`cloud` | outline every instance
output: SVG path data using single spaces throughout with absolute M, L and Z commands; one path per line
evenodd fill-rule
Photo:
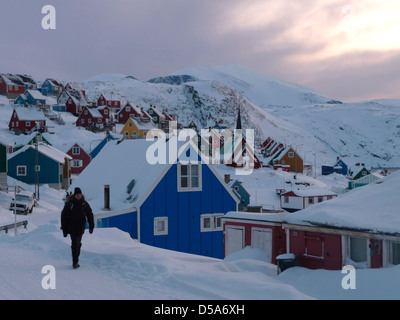
M 131 0 L 68 0 L 21 0 L 17 1 L 3 0 L 0 15 L 0 48 L 2 55 L 0 62 L 0 72 L 20 72 L 29 73 L 41 79 L 50 76 L 64 80 L 81 81 L 100 73 L 118 73 L 129 74 L 143 80 L 168 74 L 189 66 L 237 63 L 286 80 L 307 85 L 337 99 L 348 99 L 369 97 L 373 91 L 377 97 L 396 96 L 397 90 L 390 84 L 399 83 L 397 74 L 390 71 L 398 68 L 390 63 L 398 63 L 397 54 L 400 49 L 399 26 L 397 15 L 400 10 L 400 0 L 304 0 L 300 1 L 284 0 Z M 57 30 L 45 32 L 41 27 L 41 7 L 47 4 L 53 4 L 57 11 Z M 363 88 L 370 91 L 362 92 Z

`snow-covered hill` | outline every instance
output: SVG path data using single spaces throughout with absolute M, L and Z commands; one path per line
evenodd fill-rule
M 115 98 L 131 102 L 148 109 L 150 103 L 177 115 L 180 123 L 187 126 L 193 119 L 199 128 L 208 128 L 220 120 L 231 129 L 235 127 L 238 108 L 241 109 L 243 128 L 255 129 L 256 141 L 262 141 L 268 137 L 272 137 L 276 140 L 296 148 L 299 153 L 310 161 L 315 153 L 317 165 L 333 163 L 338 155 L 351 165 L 358 162 L 371 166 L 398 167 L 400 162 L 400 120 L 400 101 L 392 100 L 367 101 L 358 103 L 341 103 L 303 86 L 286 82 L 237 65 L 214 67 L 191 67 L 178 71 L 171 75 L 152 79 L 148 82 L 138 80 L 132 76 L 105 74 L 94 77 L 85 82 L 88 96 L 94 101 L 102 93 L 113 94 Z
M 202 80 L 212 80 L 221 82 L 229 85 L 235 88 L 242 94 L 261 107 L 278 106 L 299 106 L 320 103 L 338 103 L 338 102 L 311 89 L 298 84 L 291 83 L 256 71 L 236 64 L 229 64 L 231 65 L 199 67 L 190 67 L 174 72 L 173 75 L 181 75 L 183 74 L 192 76 Z

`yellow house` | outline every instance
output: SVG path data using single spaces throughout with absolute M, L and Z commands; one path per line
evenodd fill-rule
M 121 134 L 125 136 L 125 138 L 141 139 L 145 139 L 146 138 L 149 131 L 153 129 L 157 129 L 156 125 L 149 119 L 141 118 L 129 118 L 121 132 Z

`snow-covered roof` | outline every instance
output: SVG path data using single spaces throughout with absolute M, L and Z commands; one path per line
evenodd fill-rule
M 75 187 L 80 187 L 91 205 L 95 214 L 104 214 L 104 185 L 110 185 L 110 192 L 111 196 L 110 203 L 112 212 L 130 209 L 136 210 L 146 198 L 149 193 L 156 184 L 159 178 L 168 171 L 172 164 L 168 164 L 169 160 L 169 143 L 177 137 L 173 137 L 167 142 L 162 142 L 162 140 L 150 141 L 139 139 L 108 142 L 103 149 L 92 161 L 89 165 L 72 184 L 69 191 L 73 191 Z M 162 164 L 158 163 L 154 164 L 148 163 L 147 154 L 153 155 L 157 154 L 157 150 L 154 151 L 156 142 L 160 148 L 164 144 L 167 152 L 166 159 L 166 163 Z M 181 158 L 189 146 L 197 152 L 190 152 L 190 156 L 183 160 L 198 160 L 197 146 L 195 146 L 191 140 L 186 149 L 181 147 L 186 143 L 182 141 L 175 141 L 179 151 L 182 155 L 178 155 Z M 228 192 L 232 192 L 227 188 Z
M 46 119 L 42 112 L 38 111 L 37 109 L 33 109 L 24 107 L 19 107 L 15 108 L 15 112 L 16 111 L 18 115 L 18 119 L 21 121 L 45 121 Z
M 328 227 L 353 229 L 367 231 L 375 233 L 383 233 L 400 235 L 400 199 L 399 195 L 400 185 L 400 172 L 396 172 L 376 183 L 355 189 L 341 197 L 315 205 L 304 210 L 288 215 L 287 222 L 294 224 L 325 226 Z
M 45 100 L 46 102 L 47 96 L 44 96 L 40 91 L 36 90 L 27 90 L 28 93 L 36 100 Z
M 323 196 L 334 196 L 338 194 L 326 189 L 312 188 L 314 189 L 306 189 L 289 191 L 281 195 L 281 196 L 285 196 L 288 193 L 293 193 L 297 196 L 302 197 Z
M 130 118 L 131 120 L 135 125 L 138 130 L 146 130 L 157 129 L 157 126 L 150 120 L 151 121 L 147 121 L 139 120 L 134 118 Z
M 287 216 L 289 214 L 287 213 L 261 213 L 243 212 L 239 212 L 231 211 L 233 212 L 229 212 L 223 217 L 225 218 L 251 220 L 269 222 L 283 222 Z
M 43 143 L 39 143 L 38 146 L 38 151 L 43 154 L 59 163 L 64 164 L 66 158 L 72 161 L 72 157 L 71 157 L 67 154 L 53 147 Z M 35 149 L 35 145 L 27 145 L 13 153 L 8 156 L 8 159 L 11 159 L 20 154 L 24 152 L 30 148 Z

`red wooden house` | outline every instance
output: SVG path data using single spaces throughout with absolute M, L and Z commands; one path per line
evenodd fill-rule
M 121 107 L 121 101 L 114 99 L 113 98 L 111 94 L 101 94 L 98 99 L 97 101 L 97 105 L 100 106 L 106 106 L 109 108 L 114 110 L 122 108 Z
M 65 88 L 60 95 L 57 100 L 58 105 L 65 105 L 66 107 L 66 111 L 71 113 L 76 116 L 80 114 L 83 108 L 83 107 L 88 105 L 88 103 L 83 93 L 80 91 L 76 89 L 68 89 L 66 86 Z
M 388 266 L 392 264 L 400 265 L 400 216 L 398 208 L 398 191 L 400 187 L 400 171 L 389 176 L 377 183 L 350 192 L 344 197 L 322 203 L 301 211 L 288 215 L 283 225 L 287 235 L 287 252 L 299 255 L 300 266 L 316 269 L 320 268 L 337 270 L 348 264 L 361 268 L 379 268 Z
M 47 130 L 46 123 L 46 119 L 43 114 L 32 109 L 25 108 L 24 106 L 20 108 L 14 108 L 11 118 L 9 122 L 9 130 L 14 132 L 18 134 L 31 132 L 33 130 L 37 131 L 46 132 Z
M 73 82 L 69 82 L 65 87 L 65 89 L 70 90 L 76 90 L 80 91 L 85 98 L 86 98 L 86 91 L 84 87 L 79 83 Z
M 118 123 L 122 123 L 124 124 L 128 121 L 130 117 L 144 117 L 144 114 L 143 114 L 141 109 L 135 105 L 133 104 L 127 103 L 116 115 L 116 119 Z
M 76 126 L 81 127 L 88 128 L 89 126 L 93 127 L 97 130 L 102 130 L 104 129 L 106 124 L 109 123 L 109 117 L 102 116 L 104 115 L 106 111 L 109 115 L 109 110 L 107 107 L 103 107 L 101 111 L 98 110 L 93 108 L 84 107 L 77 120 L 76 125 Z
M 7 96 L 10 99 L 14 99 L 21 95 L 25 93 L 26 87 L 25 83 L 23 82 L 19 76 L 10 74 L 0 74 L 0 94 Z
M 71 164 L 71 173 L 74 174 L 80 174 L 89 164 L 91 160 L 91 158 L 89 154 L 77 143 L 76 143 L 68 150 L 67 154 L 72 157 Z
M 284 229 L 282 229 L 282 224 L 283 218 L 287 215 L 280 213 L 276 214 L 270 213 L 229 212 L 222 218 L 223 222 L 224 238 L 224 255 L 225 257 L 232 253 L 238 251 L 247 246 L 249 246 L 263 250 L 269 258 L 270 263 L 276 264 L 276 257 L 281 254 L 286 252 L 286 237 Z

